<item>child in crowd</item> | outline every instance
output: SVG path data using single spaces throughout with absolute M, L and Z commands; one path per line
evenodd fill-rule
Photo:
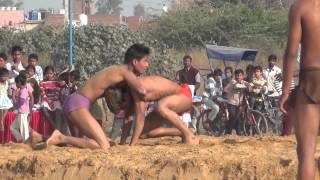
M 225 77 L 222 81 L 223 88 L 230 83 L 233 78 L 233 68 L 231 67 L 226 67 L 224 70 Z
M 268 84 L 267 80 L 263 77 L 263 71 L 261 66 L 256 66 L 254 69 L 254 77 L 253 77 L 251 85 L 252 85 L 252 95 L 250 98 L 250 104 L 254 109 L 258 109 L 260 110 L 262 106 L 262 94 L 267 94 L 268 92 Z M 257 102 L 259 103 L 256 103 Z
M 74 70 L 70 72 L 64 72 L 59 75 L 59 80 L 62 81 L 61 93 L 60 98 L 61 104 L 64 104 L 64 102 L 67 98 L 69 96 L 73 93 L 78 90 L 78 84 L 80 80 L 80 73 L 78 70 Z
M 40 85 L 41 99 L 41 108 L 47 119 L 54 127 L 64 133 L 68 133 L 69 132 L 68 127 L 66 122 L 62 120 L 62 106 L 59 98 L 62 85 L 61 82 L 55 79 L 54 70 L 55 69 L 51 66 L 47 66 L 44 71 L 44 80 L 40 82 L 39 87 Z
M 3 131 L 4 129 L 4 121 L 9 108 L 10 109 L 13 106 L 12 102 L 8 96 L 9 83 L 8 82 L 9 76 L 9 72 L 6 68 L 2 67 L 0 67 L 0 131 Z M 1 55 L 0 57 L 1 59 Z
M 37 80 L 38 84 L 43 80 L 43 71 L 41 66 L 37 65 L 38 63 L 38 55 L 36 54 L 30 54 L 28 57 L 28 64 L 34 66 L 35 68 L 34 78 Z
M 254 67 L 255 69 L 254 65 L 250 64 L 246 67 L 246 77 L 244 79 L 245 81 L 251 83 L 253 81 L 254 73 Z
M 0 67 L 5 68 L 6 68 L 7 60 L 8 57 L 7 56 L 5 53 L 0 53 Z
M 26 70 L 26 72 L 27 82 L 30 83 L 31 87 L 33 88 L 34 104 L 38 104 L 40 99 L 40 89 L 37 79 L 36 81 L 34 74 L 35 76 L 35 67 L 33 65 L 29 65 L 25 68 Z
M 33 106 L 33 97 L 32 92 L 33 90 L 30 84 L 27 83 L 27 78 L 25 73 L 20 72 L 20 74 L 15 78 L 16 88 L 14 88 L 14 100 L 15 108 L 16 108 L 18 112 L 14 121 L 11 125 L 11 131 L 15 138 L 17 142 L 25 142 L 29 137 L 29 133 L 28 116 L 30 112 L 30 108 L 29 107 L 31 101 L 31 106 Z
M 70 72 L 70 77 L 71 89 L 70 94 L 71 94 L 78 90 L 78 87 L 80 79 L 80 71 L 76 70 L 74 70 Z
M 235 80 L 232 80 L 224 89 L 226 93 L 227 91 L 228 103 L 229 120 L 226 131 L 227 134 L 231 134 L 231 132 L 234 128 L 236 130 L 237 134 L 240 134 L 239 128 L 238 119 L 237 115 L 239 114 L 240 107 L 245 94 L 245 91 L 251 86 L 247 82 L 243 80 L 244 78 L 244 73 L 242 69 L 239 69 L 235 70 Z
M 70 84 L 69 80 L 70 80 L 69 76 L 69 72 L 64 72 L 58 75 L 60 76 L 58 78 L 60 82 L 61 87 L 59 99 L 62 105 L 63 105 L 64 101 L 68 98 L 68 95 L 69 97 L 71 93 L 70 92 Z

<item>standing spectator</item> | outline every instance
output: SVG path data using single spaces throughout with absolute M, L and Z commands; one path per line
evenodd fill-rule
M 7 68 L 10 72 L 10 78 L 9 82 L 12 84 L 13 84 L 15 80 L 14 79 L 19 73 L 22 70 L 24 70 L 24 65 L 22 63 L 22 53 L 23 51 L 21 47 L 19 46 L 13 46 L 11 50 L 11 53 L 13 61 L 6 64 Z
M 247 64 L 246 70 L 246 74 L 245 81 L 251 83 L 253 80 L 255 72 L 255 68 L 254 65 L 250 64 L 248 66 Z
M 256 66 L 254 69 L 254 77 L 251 84 L 252 88 L 252 92 L 250 97 L 249 100 L 250 105 L 253 109 L 258 110 L 260 111 L 262 107 L 263 101 L 262 95 L 265 94 L 267 94 L 268 90 L 268 85 L 267 80 L 263 77 L 262 72 L 263 71 L 261 66 Z
M 240 134 L 239 115 L 241 104 L 245 94 L 246 89 L 250 88 L 249 87 L 249 83 L 243 81 L 244 77 L 244 73 L 242 69 L 236 69 L 234 75 L 235 73 L 235 80 L 232 80 L 224 89 L 226 93 L 227 91 L 228 101 L 228 105 L 229 119 L 226 131 L 226 134 L 231 134 L 231 133 L 234 128 L 239 136 Z
M 34 66 L 35 68 L 35 72 L 34 77 L 37 81 L 39 84 L 43 79 L 43 71 L 41 66 L 37 65 L 38 63 L 38 55 L 33 53 L 34 54 L 30 54 L 28 57 L 28 64 Z
M 13 105 L 11 100 L 9 99 L 8 94 L 9 85 L 8 80 L 9 76 L 9 72 L 6 68 L 2 67 L 0 67 L 0 131 L 3 131 L 4 129 L 4 120 L 8 111 Z
M 26 74 L 22 73 L 15 77 L 15 79 L 16 87 L 14 91 L 16 95 L 14 99 L 14 103 L 16 108 L 18 111 L 18 113 L 15 119 L 11 125 L 11 131 L 18 143 L 19 142 L 25 142 L 29 137 L 29 133 L 28 116 L 30 112 L 30 108 L 29 107 L 31 101 L 31 106 L 33 106 L 33 97 L 32 92 L 33 90 L 31 86 L 27 81 Z
M 188 55 L 186 55 L 183 59 L 184 68 L 178 71 L 176 75 L 176 80 L 181 84 L 185 84 L 192 85 L 195 87 L 194 90 L 194 95 L 196 95 L 196 93 L 200 86 L 201 79 L 200 75 L 199 70 L 198 70 L 192 66 L 192 57 Z
M 35 71 L 36 71 L 34 66 L 33 65 L 29 65 L 27 66 L 25 71 L 26 71 L 27 82 L 30 83 L 31 87 L 33 88 L 34 104 L 38 104 L 40 99 L 40 89 L 37 79 L 36 81 L 34 74 L 35 76 Z
M 7 55 L 4 53 L 0 53 L 0 67 L 3 68 L 7 68 L 6 63 L 7 65 Z
M 269 88 L 270 91 L 274 92 L 276 91 L 273 85 L 274 84 L 275 76 L 275 75 L 283 73 L 282 72 L 282 71 L 277 65 L 276 67 L 277 59 L 276 55 L 273 54 L 268 57 L 268 66 L 263 72 L 264 77 L 266 78 L 268 82 Z
M 225 77 L 222 82 L 223 88 L 230 83 L 233 78 L 233 68 L 229 66 L 230 67 L 225 67 L 224 71 Z
M 70 78 L 71 88 L 70 92 L 71 94 L 78 90 L 78 87 L 80 79 L 80 71 L 78 70 L 74 70 L 70 72 Z

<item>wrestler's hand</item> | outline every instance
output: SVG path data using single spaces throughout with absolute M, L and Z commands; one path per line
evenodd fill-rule
M 282 94 L 281 96 L 278 104 L 281 111 L 285 114 L 287 114 L 287 112 L 285 108 L 285 103 L 287 102 L 289 95 L 290 94 Z

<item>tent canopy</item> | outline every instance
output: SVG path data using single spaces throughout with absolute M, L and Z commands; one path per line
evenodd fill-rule
M 258 50 L 256 49 L 248 49 L 231 47 L 212 45 L 206 45 L 207 55 L 209 60 L 212 59 L 218 59 L 226 61 L 240 62 L 241 60 L 248 61 L 254 61 L 258 52 Z

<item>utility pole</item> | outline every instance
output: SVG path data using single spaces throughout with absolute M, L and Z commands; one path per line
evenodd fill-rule
M 73 21 L 72 14 L 72 0 L 68 0 L 68 55 L 68 60 L 70 68 L 73 64 L 73 39 L 72 34 L 73 36 L 72 27 L 72 19 Z M 67 1 L 67 0 L 64 0 L 66 1 Z

